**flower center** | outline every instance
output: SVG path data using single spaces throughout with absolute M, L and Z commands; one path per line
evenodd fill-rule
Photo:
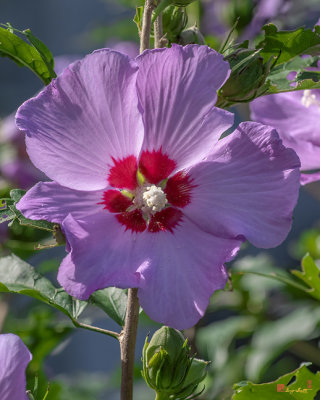
M 166 194 L 163 189 L 159 186 L 147 184 L 142 185 L 144 186 L 138 186 L 133 194 L 134 197 L 132 201 L 132 204 L 129 209 L 130 211 L 139 210 L 142 214 L 143 218 L 148 222 L 157 213 L 161 212 L 165 208 L 169 206 Z
M 308 108 L 312 105 L 316 105 L 320 110 L 320 102 L 317 98 L 316 95 L 311 92 L 311 90 L 304 90 L 303 95 L 301 99 L 301 103 L 307 108 Z
M 161 188 L 154 185 L 151 185 L 146 187 L 142 194 L 142 198 L 143 204 L 142 210 L 145 211 L 149 212 L 153 214 L 160 211 L 165 207 L 168 202 L 166 195 L 162 189 Z
M 183 216 L 182 209 L 190 203 L 191 199 L 191 193 L 194 186 L 190 177 L 186 172 L 181 171 L 172 176 L 170 176 L 176 165 L 176 163 L 160 150 L 156 151 L 144 151 L 141 155 L 139 162 L 133 155 L 120 159 L 113 159 L 114 166 L 110 168 L 108 179 L 110 186 L 114 188 L 104 191 L 102 201 L 98 204 L 103 204 L 105 209 L 114 214 L 118 221 L 133 232 L 142 232 L 146 230 L 153 233 L 164 231 L 168 231 L 172 233 L 181 221 Z

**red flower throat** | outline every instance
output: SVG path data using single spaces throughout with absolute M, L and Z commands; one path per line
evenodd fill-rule
M 104 192 L 101 204 L 105 206 L 104 208 L 115 214 L 117 220 L 127 228 L 135 232 L 144 232 L 147 228 L 149 232 L 169 231 L 173 233 L 173 228 L 178 225 L 182 218 L 182 211 L 178 208 L 182 208 L 190 203 L 192 187 L 190 176 L 186 173 L 181 171 L 168 178 L 176 167 L 176 163 L 160 150 L 156 151 L 145 151 L 142 153 L 138 164 L 136 157 L 132 155 L 120 160 L 113 159 L 114 165 L 109 172 L 108 180 L 110 185 L 115 188 Z

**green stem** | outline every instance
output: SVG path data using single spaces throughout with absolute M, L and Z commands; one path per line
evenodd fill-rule
M 157 392 L 156 395 L 156 396 L 155 400 L 167 400 L 169 399 L 168 394 L 162 392 L 161 394 L 161 392 Z
M 107 330 L 97 327 L 93 326 L 83 323 L 81 323 L 74 319 L 72 319 L 74 326 L 99 333 L 106 334 L 104 335 L 110 336 L 118 340 L 119 340 L 120 335 L 119 333 Z

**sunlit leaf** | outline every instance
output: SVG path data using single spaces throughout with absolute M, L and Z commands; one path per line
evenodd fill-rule
M 266 62 L 273 56 L 277 56 L 276 65 L 280 65 L 289 61 L 298 56 L 303 54 L 312 55 L 317 55 L 320 51 L 320 29 L 317 25 L 314 30 L 308 29 L 302 27 L 292 31 L 278 31 L 277 27 L 271 23 L 263 27 L 265 34 L 265 38 L 257 44 L 256 48 L 261 49 L 260 54 Z
M 238 74 L 236 70 L 239 66 L 231 63 L 231 75 L 219 93 L 218 106 L 224 108 L 236 103 L 247 102 L 264 95 L 293 91 L 320 88 L 320 73 L 317 71 L 310 71 L 308 67 L 316 67 L 319 60 L 320 50 L 320 27 L 316 26 L 314 30 L 310 29 L 300 28 L 290 31 L 278 31 L 275 25 L 269 24 L 263 27 L 265 34 L 265 38 L 257 44 L 255 53 L 252 49 L 246 50 L 246 42 L 229 47 L 227 59 L 235 56 L 240 52 L 246 52 L 250 55 L 250 50 L 252 53 L 252 60 L 247 56 L 245 65 Z M 292 72 L 296 73 L 294 78 L 288 79 L 288 75 Z M 257 66 L 259 60 L 261 60 L 260 70 Z M 248 73 L 248 77 L 244 75 Z
M 56 75 L 54 71 L 54 59 L 52 54 L 46 45 L 35 36 L 33 34 L 30 29 L 27 29 L 23 31 L 17 31 L 20 33 L 24 35 L 28 40 L 37 50 L 41 56 L 47 67 L 50 73 L 51 77 L 55 77 Z
M 232 398 L 234 400 L 313 400 L 320 387 L 320 371 L 315 374 L 308 369 L 306 365 L 303 366 L 294 371 L 279 378 L 274 382 L 259 384 L 255 384 L 251 382 L 241 382 L 234 385 L 235 392 Z
M 319 57 L 309 57 L 303 58 L 299 56 L 290 61 L 274 68 L 270 73 L 268 77 L 267 89 L 264 94 L 270 94 L 301 90 L 310 89 L 315 89 L 320 88 L 319 72 L 308 71 L 307 68 L 316 66 L 319 59 Z M 295 78 L 291 80 L 288 79 L 288 75 L 293 72 L 297 73 L 296 74 Z
M 0 55 L 8 57 L 15 61 L 19 66 L 26 66 L 40 78 L 46 86 L 52 79 L 56 77 L 56 75 L 53 70 L 52 56 L 50 52 L 44 44 L 32 34 L 30 30 L 24 31 L 25 32 L 17 31 L 24 35 L 31 43 L 30 45 L 14 33 L 15 29 L 8 24 L 6 28 L 0 27 Z

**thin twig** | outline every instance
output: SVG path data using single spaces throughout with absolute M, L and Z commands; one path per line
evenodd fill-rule
M 93 326 L 83 323 L 81 323 L 74 319 L 73 321 L 72 319 L 73 324 L 77 327 L 92 331 L 104 334 L 112 337 L 118 340 L 119 340 L 120 336 L 120 334 L 119 333 L 108 330 Z
M 133 380 L 134 362 L 136 339 L 139 314 L 139 302 L 137 294 L 139 289 L 128 289 L 128 296 L 127 309 L 124 329 L 123 330 L 120 335 L 121 365 L 122 369 L 121 390 L 121 400 L 132 400 L 133 396 Z
M 143 17 L 142 29 L 141 33 L 140 42 L 140 53 L 149 48 L 150 48 L 150 41 L 151 25 L 152 13 L 155 7 L 155 5 L 154 0 L 146 0 L 145 3 Z

